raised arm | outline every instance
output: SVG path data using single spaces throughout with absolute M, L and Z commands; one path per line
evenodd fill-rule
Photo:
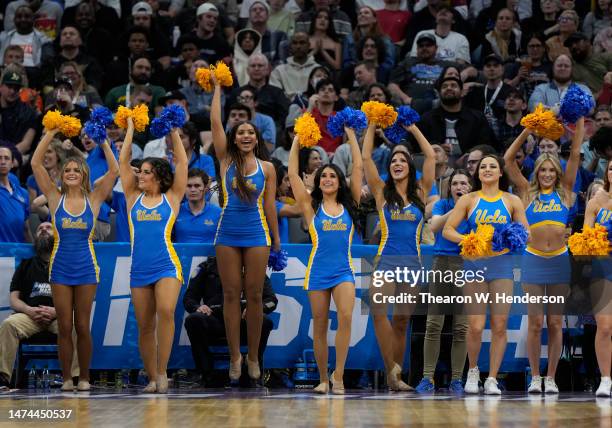
M 227 140 L 221 117 L 221 86 L 215 79 L 214 82 L 215 82 L 210 114 L 213 143 L 215 150 L 215 154 L 220 163 L 224 162 L 227 152 Z
M 34 176 L 40 190 L 46 197 L 51 209 L 53 210 L 59 201 L 60 195 L 57 185 L 50 176 L 48 172 L 44 167 L 43 162 L 44 156 L 48 148 L 50 143 L 59 130 L 55 129 L 53 130 L 47 130 L 33 153 L 31 160 L 31 165 Z
M 137 194 L 138 190 L 137 179 L 130 164 L 132 148 L 131 149 L 134 130 L 134 126 L 132 118 L 128 118 L 127 121 L 128 125 L 126 134 L 123 143 L 119 158 L 119 169 L 121 182 L 125 196 L 128 201 Z
M 467 216 L 468 209 L 471 201 L 471 195 L 467 194 L 462 196 L 457 202 L 446 221 L 442 233 L 444 238 L 452 242 L 459 243 L 463 239 L 463 235 L 459 233 L 456 229 Z
M 584 219 L 584 223 L 583 227 L 589 226 L 590 227 L 594 227 L 595 221 L 600 205 L 596 198 L 594 196 L 587 204 L 585 211 Z
M 354 130 L 350 128 L 345 127 L 345 132 L 347 136 L 347 139 L 351 149 L 351 154 L 353 165 L 350 182 L 351 193 L 356 205 L 359 205 L 361 197 L 361 191 L 363 180 L 363 162 L 361 156 L 360 150 Z
M 580 165 L 580 151 L 582 143 L 584 139 L 585 132 L 584 125 L 584 117 L 581 117 L 576 123 L 575 131 L 572 140 L 570 151 L 570 156 L 569 156 L 565 171 L 561 180 L 563 186 L 568 194 L 571 194 L 576 180 L 576 176 Z
M 173 184 L 172 185 L 168 192 L 173 198 L 176 205 L 176 209 L 178 212 L 178 207 L 185 195 L 188 177 L 188 161 L 184 146 L 181 139 L 177 128 L 173 128 L 170 134 L 173 147 L 173 159 L 175 168 Z
M 280 238 L 275 199 L 276 193 L 276 172 L 274 166 L 268 162 L 263 162 L 266 179 L 264 198 L 264 204 L 263 208 L 270 232 L 272 240 L 272 246 L 276 251 L 280 251 Z
M 531 133 L 530 129 L 525 128 L 508 148 L 504 155 L 505 169 L 511 181 L 515 185 L 517 195 L 522 198 L 527 194 L 529 186 L 529 182 L 522 174 L 516 162 L 516 156 L 519 150 Z
M 435 152 L 430 143 L 415 124 L 405 128 L 414 136 L 424 156 L 424 160 L 422 168 L 421 186 L 423 194 L 423 202 L 426 202 L 434 181 L 435 179 Z
M 314 215 L 311 204 L 311 196 L 307 191 L 301 178 L 299 172 L 299 141 L 297 135 L 293 141 L 289 155 L 288 170 L 288 175 L 295 200 L 300 207 L 304 215 L 309 217 L 306 220 L 308 224 Z
M 95 182 L 94 189 L 91 195 L 91 202 L 98 210 L 101 203 L 107 199 L 111 192 L 119 175 L 119 166 L 117 161 L 108 141 L 107 139 L 105 142 L 101 144 L 101 149 L 103 150 L 108 167 L 108 171 L 100 178 Z
M 375 199 L 377 206 L 382 205 L 383 198 L 384 182 L 380 177 L 377 167 L 372 158 L 372 155 L 376 130 L 376 125 L 370 124 L 367 129 L 364 137 L 361 158 L 362 156 L 363 165 L 366 181 L 371 192 Z

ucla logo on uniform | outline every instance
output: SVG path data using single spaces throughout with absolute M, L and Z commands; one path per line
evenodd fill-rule
M 62 221 L 62 228 L 65 229 L 86 229 L 87 227 L 87 223 L 82 220 L 82 218 L 78 218 L 75 222 L 70 218 L 63 218 Z
M 208 219 L 207 218 L 204 222 L 205 225 L 208 226 L 213 226 L 215 224 L 212 220 Z
M 607 222 L 611 220 L 612 218 L 612 210 L 604 209 L 603 210 L 601 218 L 601 222 L 602 224 Z
M 542 213 L 551 212 L 561 212 L 562 208 L 560 204 L 557 203 L 553 200 L 551 200 L 547 202 L 539 201 L 535 201 L 534 203 L 534 207 L 533 211 L 537 213 L 538 212 L 544 212 Z
M 482 210 L 481 208 L 476 211 L 476 216 L 475 220 L 477 224 L 506 224 L 508 221 L 506 215 L 502 215 L 500 209 L 496 209 L 493 214 L 489 214 L 487 209 Z
M 332 220 L 323 220 L 323 231 L 346 231 L 347 229 L 347 224 L 342 221 L 344 220 L 340 219 L 336 221 Z
M 253 183 L 252 179 L 247 179 L 246 181 L 246 185 L 250 190 L 255 191 L 257 190 L 257 188 L 255 184 Z M 237 181 L 237 177 L 233 177 L 232 180 L 232 188 L 235 189 L 238 187 Z
M 137 221 L 161 221 L 162 219 L 161 215 L 156 210 L 150 211 L 152 212 L 148 214 L 146 210 L 137 210 Z
M 414 221 L 416 220 L 416 216 L 412 212 L 408 211 L 403 213 L 401 210 L 391 210 L 390 212 L 392 221 L 393 220 L 401 220 Z

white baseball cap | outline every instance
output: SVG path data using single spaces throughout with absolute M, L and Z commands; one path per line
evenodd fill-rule
M 198 7 L 196 12 L 196 16 L 199 16 L 206 13 L 213 13 L 217 15 L 219 14 L 219 12 L 215 5 L 214 5 L 210 3 L 203 3 Z
M 153 15 L 153 11 L 151 6 L 146 2 L 142 1 L 141 1 L 137 3 L 132 7 L 132 13 L 131 11 L 132 16 L 141 15 L 146 15 L 151 16 Z

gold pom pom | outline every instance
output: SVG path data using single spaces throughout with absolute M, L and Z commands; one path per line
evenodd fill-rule
M 361 109 L 365 114 L 369 122 L 374 124 L 382 128 L 386 128 L 392 125 L 396 120 L 398 115 L 394 108 L 387 104 L 375 101 L 368 101 L 363 103 Z
M 204 91 L 209 92 L 213 91 L 213 85 L 211 77 L 211 70 L 208 68 L 202 68 L 197 68 L 195 75 L 197 82 Z
M 563 135 L 565 131 L 562 124 L 557 119 L 554 113 L 550 110 L 545 109 L 543 105 L 540 103 L 533 112 L 525 116 L 521 119 L 521 125 L 535 132 L 538 136 L 554 140 L 558 140 Z
M 79 119 L 71 116 L 62 115 L 62 121 L 60 125 L 60 130 L 63 135 L 69 138 L 79 135 L 81 128 L 81 123 Z
M 461 246 L 461 255 L 470 258 L 475 258 L 486 257 L 492 255 L 492 241 L 494 230 L 493 226 L 488 224 L 479 224 L 476 231 L 471 232 L 463 238 L 459 245 Z
M 314 118 L 310 113 L 306 112 L 300 117 L 296 119 L 294 129 L 295 133 L 298 137 L 300 145 L 303 147 L 312 147 L 316 145 L 322 137 L 319 127 Z
M 593 228 L 585 226 L 582 232 L 575 233 L 568 238 L 568 245 L 573 254 L 577 256 L 605 256 L 609 255 L 611 249 L 607 230 L 605 227 L 599 224 L 595 224 Z
M 148 106 L 145 104 L 140 104 L 132 109 L 132 118 L 134 122 L 134 129 L 138 132 L 143 132 L 149 123 Z
M 231 72 L 229 68 L 223 61 L 219 61 L 215 66 L 211 66 L 211 69 L 214 73 L 217 80 L 221 86 L 231 87 L 233 84 L 233 78 Z
M 49 110 L 44 116 L 42 122 L 43 125 L 46 130 L 52 130 L 57 129 L 60 127 L 62 120 L 62 116 L 60 112 L 56 110 Z
M 123 129 L 127 129 L 127 118 L 131 116 L 131 110 L 128 108 L 124 106 L 119 106 L 117 111 L 115 115 L 114 121 L 116 125 Z

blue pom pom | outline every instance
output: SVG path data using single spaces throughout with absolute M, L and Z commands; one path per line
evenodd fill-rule
M 384 129 L 383 132 L 386 138 L 391 142 L 395 144 L 399 144 L 403 140 L 408 138 L 408 132 L 404 128 L 395 123 L 393 125 Z
M 561 101 L 559 113 L 562 119 L 566 123 L 576 123 L 580 117 L 588 116 L 589 113 L 593 108 L 595 104 L 592 96 L 578 85 L 576 84 L 571 84 L 564 97 Z
M 98 123 L 105 127 L 113 122 L 113 115 L 110 109 L 103 106 L 94 108 L 91 114 L 90 120 Z
M 327 129 L 333 137 L 338 137 L 344 135 L 344 127 L 353 128 L 351 129 L 358 130 L 365 129 L 367 126 L 367 119 L 364 113 L 360 110 L 353 109 L 349 107 L 346 107 L 335 115 L 330 117 L 327 124 Z
M 503 227 L 503 233 L 504 247 L 509 249 L 513 253 L 522 253 L 526 247 L 528 237 L 528 233 L 525 227 L 521 223 L 513 222 Z
M 98 144 L 103 144 L 107 137 L 106 127 L 101 123 L 91 120 L 85 123 L 84 128 L 85 133 L 95 142 Z
M 408 137 L 408 133 L 403 126 L 409 126 L 419 121 L 420 117 L 416 111 L 409 106 L 401 106 L 395 110 L 399 113 L 394 124 L 384 130 L 384 134 L 387 139 L 396 145 Z
M 504 233 L 505 227 L 501 227 L 503 228 L 495 229 L 492 240 L 492 250 L 496 252 L 500 252 L 506 248 L 504 237 Z
M 165 118 L 160 116 L 156 118 L 151 122 L 150 129 L 151 134 L 156 138 L 161 138 L 166 136 L 172 130 L 172 126 L 170 122 Z
M 284 250 L 276 251 L 271 248 L 269 256 L 268 265 L 273 271 L 278 272 L 284 270 L 287 266 L 287 252 Z
M 161 111 L 160 117 L 164 117 L 170 124 L 172 128 L 182 128 L 186 121 L 186 116 L 185 111 L 182 106 L 176 104 L 172 104 Z

